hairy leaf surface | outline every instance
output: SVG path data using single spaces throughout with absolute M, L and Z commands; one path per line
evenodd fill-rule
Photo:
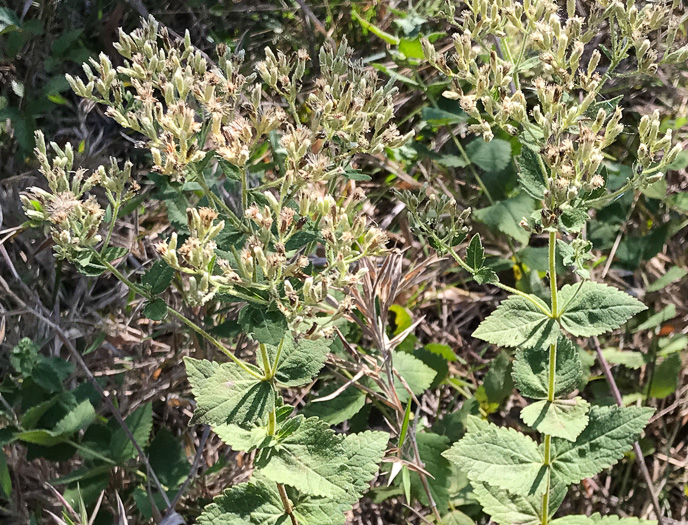
M 275 393 L 272 384 L 254 377 L 235 363 L 218 363 L 186 357 L 185 360 L 188 376 L 197 405 L 191 423 L 204 423 L 212 425 L 235 424 L 249 429 L 253 423 L 263 421 L 274 407 Z
M 621 518 L 617 516 L 601 516 L 598 512 L 588 517 L 580 515 L 568 516 L 556 519 L 552 521 L 552 525 L 593 525 L 597 524 L 608 525 L 616 524 L 621 525 L 649 525 L 658 523 L 654 520 L 644 520 L 636 518 Z
M 511 296 L 500 304 L 492 314 L 482 322 L 473 334 L 473 336 L 493 344 L 509 347 L 519 346 L 524 348 L 537 346 L 542 347 L 555 341 L 559 333 L 559 328 L 556 322 L 525 298 L 518 296 Z M 548 309 L 545 303 L 535 298 L 544 308 Z
M 638 438 L 653 412 L 653 409 L 641 407 L 594 406 L 590 411 L 589 424 L 574 442 L 556 438 L 552 440 L 554 450 L 552 467 L 554 472 L 567 483 L 572 484 L 595 475 L 617 462 Z
M 525 424 L 543 434 L 548 434 L 571 441 L 575 441 L 579 434 L 584 430 L 588 423 L 588 412 L 590 405 L 580 397 L 572 399 L 556 399 L 552 402 L 543 399 L 526 407 L 521 411 L 521 418 Z
M 512 376 L 517 388 L 524 396 L 536 399 L 546 399 L 548 394 L 549 359 L 548 348 L 535 347 L 526 349 L 522 348 L 517 349 L 513 367 Z M 562 397 L 574 391 L 579 385 L 582 375 L 582 368 L 578 348 L 566 337 L 560 336 L 557 342 L 555 396 Z
M 562 307 L 560 314 L 560 320 L 563 328 L 574 335 L 586 337 L 600 335 L 618 328 L 636 314 L 646 309 L 645 305 L 633 297 L 615 288 L 602 284 L 589 281 L 585 281 L 580 284 L 563 286 L 560 292 L 559 303 Z

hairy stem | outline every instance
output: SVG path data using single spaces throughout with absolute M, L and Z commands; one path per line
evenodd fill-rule
M 551 302 L 552 317 L 556 319 L 558 315 L 557 294 L 556 263 L 556 232 L 549 232 L 549 270 Z M 549 505 L 551 485 L 550 475 L 551 453 L 551 435 L 545 433 L 544 438 L 544 463 L 548 468 L 547 477 L 548 475 L 547 487 L 542 499 L 542 506 L 541 525 L 547 525 L 549 518 Z M 550 345 L 549 353 L 548 394 L 548 401 L 553 402 L 555 398 L 556 376 L 556 364 L 557 346 L 556 342 Z

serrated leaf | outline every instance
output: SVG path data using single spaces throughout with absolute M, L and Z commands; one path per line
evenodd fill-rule
M 540 433 L 562 438 L 573 442 L 588 424 L 588 412 L 590 405 L 579 396 L 572 399 L 557 399 L 553 401 L 542 400 L 534 403 L 522 409 L 520 416 L 524 423 Z
M 139 407 L 124 420 L 127 426 L 139 445 L 143 447 L 147 444 L 152 428 L 153 421 L 152 414 L 152 406 L 150 402 Z M 122 427 L 118 427 L 112 434 L 109 451 L 111 456 L 116 462 L 123 462 L 136 456 L 137 452 L 133 444 Z
M 268 345 L 277 346 L 287 333 L 288 327 L 286 317 L 279 310 L 268 310 L 264 307 L 248 305 L 241 309 L 238 318 L 238 322 L 245 333 L 257 341 Z
M 562 306 L 560 313 L 560 320 L 562 327 L 573 335 L 586 337 L 600 335 L 618 328 L 636 314 L 646 309 L 645 305 L 630 295 L 615 288 L 602 284 L 589 281 L 585 281 L 579 284 L 563 286 L 560 291 L 559 302 Z
M 282 349 L 277 367 L 276 378 L 282 384 L 293 387 L 302 385 L 311 381 L 323 367 L 329 353 L 329 340 L 322 338 L 315 340 L 301 339 L 296 343 L 290 334 L 283 339 Z
M 519 391 L 526 397 L 537 399 L 546 399 L 548 395 L 549 367 L 549 349 L 544 347 L 536 347 L 527 349 L 521 348 L 517 349 L 513 366 L 512 376 Z M 555 397 L 560 398 L 569 394 L 579 386 L 582 375 L 582 368 L 578 348 L 566 337 L 560 336 L 557 342 L 557 350 L 555 370 L 556 377 L 555 386 Z
M 349 490 L 350 502 L 353 503 L 359 499 L 368 488 L 370 482 L 378 470 L 389 440 L 389 436 L 386 432 L 372 431 L 359 433 L 345 436 L 342 444 L 352 478 L 351 489 Z
M 588 517 L 580 515 L 568 516 L 556 519 L 551 522 L 552 525 L 595 525 L 599 524 L 604 525 L 652 525 L 658 522 L 655 520 L 644 520 L 637 518 L 623 518 L 616 516 L 601 516 L 598 512 Z
M 484 251 L 479 234 L 475 234 L 472 238 L 467 249 L 466 256 L 466 262 L 472 269 L 476 271 L 483 267 L 484 259 Z
M 462 512 L 457 510 L 454 510 L 447 514 L 442 517 L 442 525 L 473 525 L 475 524 L 474 520 Z
M 260 480 L 255 483 L 243 483 L 226 490 L 206 507 L 196 523 L 200 525 L 291 525 L 291 520 L 285 511 L 275 485 Z M 299 494 L 291 488 L 286 487 L 287 495 L 291 502 L 294 516 L 300 525 L 343 525 L 345 521 L 344 512 L 347 506 L 328 499 L 308 496 Z
M 654 410 L 650 408 L 609 406 L 605 407 L 595 406 L 590 411 L 588 427 L 578 436 L 575 442 L 554 438 L 552 441 L 554 449 L 552 465 L 553 471 L 565 482 L 569 484 L 577 483 L 583 479 L 593 476 L 616 463 L 639 437 Z
M 527 496 L 512 494 L 486 483 L 473 483 L 475 495 L 485 512 L 490 515 L 493 521 L 501 525 L 541 525 L 542 510 L 542 497 L 533 495 Z M 554 480 L 550 489 L 549 508 L 549 517 L 553 516 L 561 504 L 567 492 L 567 486 Z
M 496 345 L 510 347 L 518 346 L 527 347 L 537 346 L 542 347 L 555 341 L 559 333 L 558 324 L 530 301 L 520 296 L 510 296 L 500 304 L 494 312 L 482 322 L 472 336 Z M 535 296 L 530 296 L 547 310 L 547 305 Z
M 151 267 L 142 277 L 142 283 L 149 288 L 152 294 L 157 294 L 161 293 L 168 288 L 175 274 L 175 270 L 169 266 L 164 260 L 157 260 Z
M 167 311 L 168 307 L 164 300 L 160 298 L 157 298 L 153 300 L 146 303 L 143 310 L 143 314 L 148 318 L 152 320 L 159 321 L 164 319 L 167 315 Z
M 485 482 L 517 494 L 526 495 L 544 493 L 547 483 L 547 475 L 546 468 L 543 464 L 544 458 L 537 444 L 531 438 L 512 429 L 504 427 L 499 427 L 490 424 L 486 429 L 475 432 L 469 432 L 449 449 L 443 455 L 464 471 L 472 482 Z
M 526 193 L 537 200 L 542 200 L 544 197 L 544 193 L 547 188 L 546 181 L 546 177 L 538 160 L 538 154 L 529 147 L 523 146 L 521 155 L 516 159 L 519 170 L 518 175 L 521 186 Z
M 271 447 L 261 450 L 254 463 L 262 475 L 273 481 L 291 486 L 306 494 L 331 498 L 344 498 L 349 491 L 353 480 L 348 468 L 346 451 L 342 443 L 343 437 L 334 433 L 324 422 L 316 418 L 306 418 L 299 417 L 302 421 L 298 429 Z
M 489 402 L 499 404 L 507 398 L 511 393 L 513 389 L 513 384 L 511 376 L 511 360 L 509 356 L 506 352 L 502 351 L 492 362 L 483 382 L 483 386 Z
M 274 408 L 275 394 L 273 384 L 255 377 L 235 363 L 219 363 L 185 357 L 188 378 L 196 401 L 196 408 L 190 424 L 203 423 L 213 425 L 236 424 L 244 428 L 250 428 L 254 423 L 264 421 L 270 411 Z
M 489 268 L 483 267 L 474 274 L 472 274 L 477 284 L 496 284 L 499 280 L 495 272 Z
M 220 439 L 234 450 L 247 452 L 257 448 L 268 439 L 267 428 L 259 425 L 248 428 L 243 428 L 235 424 L 223 424 L 212 427 L 214 431 Z
M 590 219 L 586 208 L 580 207 L 575 207 L 567 206 L 563 211 L 559 219 L 562 226 L 569 232 L 580 232 L 585 225 Z
M 409 353 L 403 352 L 396 352 L 393 357 L 393 362 L 394 368 L 406 382 L 414 395 L 420 395 L 430 386 L 437 373 L 437 372 Z M 395 375 L 394 382 L 395 388 L 400 401 L 406 404 L 410 396 L 408 392 L 401 381 Z

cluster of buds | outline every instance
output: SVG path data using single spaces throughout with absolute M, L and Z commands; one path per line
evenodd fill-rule
M 80 168 L 74 171 L 74 150 L 68 142 L 63 149 L 51 141 L 50 146 L 55 156 L 50 160 L 42 131 L 35 134 L 36 142 L 35 154 L 40 164 L 40 171 L 47 181 L 49 190 L 34 187 L 21 197 L 25 214 L 31 221 L 50 225 L 51 236 L 55 245 L 56 256 L 60 259 L 76 260 L 80 253 L 86 248 L 92 248 L 102 241 L 99 231 L 105 212 L 93 196 L 87 194 L 93 187 L 99 184 L 105 187 L 108 197 L 121 199 L 130 179 L 131 164 L 127 163 L 121 170 L 113 158 L 108 168 L 101 166 L 88 176 L 86 170 Z M 124 198 L 129 198 L 138 187 L 133 182 Z
M 465 223 L 472 211 L 469 207 L 460 211 L 454 198 L 444 194 L 431 193 L 426 197 L 405 191 L 398 193 L 399 197 L 405 204 L 411 220 L 412 230 L 415 234 L 425 236 L 430 244 L 438 253 L 443 254 L 452 248 L 460 244 L 467 236 L 469 229 Z
M 206 207 L 202 207 L 198 209 L 187 208 L 187 222 L 191 234 L 180 247 L 177 232 L 173 233 L 169 241 L 164 241 L 156 245 L 157 250 L 163 260 L 172 268 L 187 276 L 186 285 L 184 292 L 185 298 L 191 306 L 200 306 L 212 299 L 218 291 L 229 288 L 242 280 L 227 261 L 217 257 L 217 245 L 215 240 L 224 228 L 224 221 L 215 222 L 218 216 L 216 212 Z M 214 271 L 216 264 L 221 272 Z

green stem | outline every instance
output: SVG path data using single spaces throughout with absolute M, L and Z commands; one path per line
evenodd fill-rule
M 228 350 L 220 341 L 178 311 L 168 305 L 167 308 L 168 313 L 180 320 L 184 324 L 219 349 L 237 365 L 250 375 L 257 379 L 262 380 L 262 376 L 252 369 L 245 363 Z M 109 262 L 102 257 L 94 250 L 95 256 L 99 262 L 105 266 L 112 274 L 132 291 L 149 300 L 152 298 L 148 292 L 131 281 Z
M 549 233 L 549 270 L 552 314 L 556 320 L 558 314 L 557 295 L 556 262 L 556 237 L 557 235 L 554 231 Z M 551 457 L 551 435 L 545 433 L 544 440 L 544 465 L 548 467 L 547 478 L 547 487 L 542 499 L 542 504 L 541 525 L 547 525 L 549 518 L 549 505 L 551 485 L 550 471 Z M 549 354 L 548 401 L 553 402 L 555 398 L 556 376 L 556 365 L 557 345 L 556 342 L 550 345 Z
M 259 343 L 259 345 L 264 372 L 264 380 L 269 381 L 273 376 L 272 367 L 270 363 L 269 357 L 267 353 L 266 345 L 263 343 Z
M 241 184 L 241 193 L 242 211 L 245 211 L 248 207 L 248 173 L 246 167 L 240 168 Z

